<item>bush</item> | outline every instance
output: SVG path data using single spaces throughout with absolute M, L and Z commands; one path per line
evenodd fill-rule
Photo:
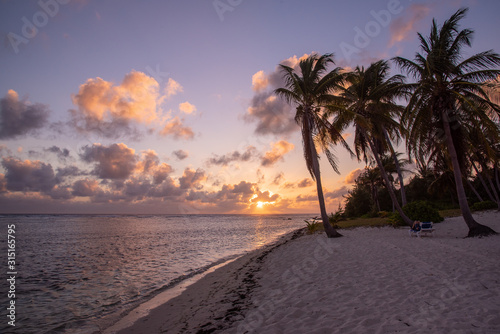
M 478 211 L 494 209 L 498 209 L 498 204 L 492 201 L 482 201 L 484 202 L 479 202 L 475 203 L 471 206 L 471 210 L 474 211 Z
M 430 204 L 425 201 L 416 201 L 407 204 L 402 208 L 404 213 L 413 221 L 418 220 L 417 221 L 438 223 L 444 220 L 440 215 L 437 209 L 433 208 Z M 399 214 L 397 214 L 390 219 L 393 225 L 405 225 L 404 221 Z
M 306 220 L 303 221 L 307 224 L 307 234 L 313 234 L 320 230 L 322 226 L 322 224 L 313 220 L 310 222 Z

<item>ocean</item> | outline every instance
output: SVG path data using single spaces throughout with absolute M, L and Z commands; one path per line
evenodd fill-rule
M 305 226 L 304 220 L 312 215 L 74 215 L 0 215 L 1 236 L 0 251 L 3 256 L 0 304 L 2 311 L 1 333 L 92 333 L 102 331 L 109 321 L 125 314 L 133 308 L 181 282 L 216 265 L 273 242 L 284 234 Z M 8 324 L 12 308 L 8 310 L 13 300 L 15 304 L 15 327 Z M 15 236 L 15 248 L 8 249 L 8 235 Z M 7 262 L 13 254 L 15 263 Z M 9 269 L 8 264 L 15 266 Z

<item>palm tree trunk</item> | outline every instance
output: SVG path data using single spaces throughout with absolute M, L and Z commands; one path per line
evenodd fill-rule
M 370 186 L 372 195 L 372 199 L 377 208 L 378 212 L 380 212 L 380 205 L 378 197 L 378 192 L 375 185 L 373 181 L 370 181 Z
M 495 201 L 494 200 L 493 196 L 489 190 L 488 186 L 487 186 L 485 181 L 484 180 L 481 173 L 480 174 L 474 162 L 472 162 L 472 165 L 474 169 L 476 172 L 476 174 L 484 188 L 488 196 L 491 201 Z
M 488 180 L 491 188 L 494 194 L 498 208 L 499 210 L 500 208 L 500 200 L 499 195 L 491 178 L 489 177 L 488 176 Z
M 383 132 L 386 140 L 388 144 L 395 163 L 395 165 L 398 175 L 400 186 L 400 190 L 402 202 L 402 206 L 405 206 L 407 203 L 406 194 L 404 185 L 404 181 L 400 165 L 398 159 L 387 132 L 384 126 L 383 128 Z
M 473 217 L 468 204 L 462 179 L 462 175 L 458 158 L 451 133 L 450 123 L 447 112 L 444 107 L 441 112 L 446 139 L 447 148 L 452 163 L 454 176 L 459 204 L 462 212 L 462 215 L 469 229 L 468 237 L 483 236 L 497 234 L 494 230 L 475 221 Z
M 500 191 L 500 180 L 499 175 L 500 173 L 498 168 L 495 162 L 494 171 L 495 175 L 496 185 L 499 191 Z
M 398 202 L 395 194 L 382 162 L 379 155 L 378 151 L 373 142 L 372 139 L 368 139 L 369 144 L 372 152 L 375 158 L 383 178 L 392 201 L 398 212 L 406 224 L 413 227 L 413 222 L 406 216 Z M 368 136 L 365 137 L 369 138 Z
M 320 169 L 318 157 L 314 141 L 311 135 L 308 141 L 310 145 L 309 149 L 311 153 L 313 169 L 314 176 L 316 181 L 318 198 L 323 225 L 325 232 L 329 238 L 341 237 L 342 235 L 329 223 L 329 219 L 326 210 L 323 191 L 322 186 L 320 173 Z M 304 116 L 305 119 L 304 126 L 310 126 L 310 122 L 306 113 Z
M 480 201 L 482 202 L 483 200 L 479 193 L 477 191 L 472 184 L 468 178 L 467 177 L 466 181 L 476 196 L 479 200 Z
M 485 174 L 486 178 L 487 179 L 494 197 L 498 207 L 500 210 L 500 201 L 498 193 L 488 172 L 488 168 L 487 168 L 486 164 L 482 163 L 481 164 L 482 169 Z

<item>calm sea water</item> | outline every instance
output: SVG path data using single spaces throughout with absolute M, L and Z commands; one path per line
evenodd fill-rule
M 218 263 L 275 241 L 284 234 L 305 226 L 304 221 L 311 215 L 218 215 L 164 216 L 54 215 L 1 215 L 0 222 L 2 240 L 0 250 L 3 255 L 0 304 L 2 311 L 2 320 L 0 327 L 1 333 L 90 333 L 100 330 L 105 319 L 117 314 L 121 314 L 181 281 Z M 15 224 L 16 250 L 16 329 L 7 324 L 7 307 L 10 300 L 7 294 L 7 228 L 8 224 Z

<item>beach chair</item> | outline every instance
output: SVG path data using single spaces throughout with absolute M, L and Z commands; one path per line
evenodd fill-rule
M 418 230 L 410 229 L 409 232 L 410 238 L 414 233 L 417 237 L 421 237 L 422 232 L 423 233 L 426 234 L 430 234 L 433 236 L 434 236 L 435 228 L 434 230 L 433 223 L 431 222 L 424 222 L 420 223 L 420 229 Z

